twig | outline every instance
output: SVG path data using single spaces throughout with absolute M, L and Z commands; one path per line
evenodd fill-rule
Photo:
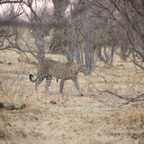
M 115 96 L 121 99 L 123 99 L 127 101 L 125 104 L 130 104 L 128 103 L 133 102 L 144 101 L 144 93 L 135 97 L 136 98 L 127 98 L 123 96 L 117 94 L 107 90 L 105 91 L 103 92 L 105 92 Z
M 16 78 L 14 80 L 9 86 L 7 89 L 7 90 L 5 90 L 1 97 L 2 97 L 7 93 L 8 93 L 8 89 L 12 87 L 11 86 L 15 83 L 19 76 L 19 73 Z

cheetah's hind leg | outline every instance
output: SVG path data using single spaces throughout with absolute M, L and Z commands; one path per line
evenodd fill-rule
M 50 83 L 51 85 L 52 75 L 48 75 L 47 77 L 46 75 L 46 80 L 45 89 L 46 93 L 50 94 L 49 89 Z

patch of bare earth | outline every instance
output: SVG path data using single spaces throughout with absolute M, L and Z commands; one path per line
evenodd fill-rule
M 50 88 L 51 94 L 46 94 L 43 92 L 44 88 L 44 81 L 40 86 L 40 91 L 39 95 L 34 92 L 34 84 L 28 80 L 28 74 L 29 70 L 35 71 L 34 67 L 28 65 L 24 65 L 20 68 L 21 63 L 16 61 L 16 56 L 13 55 L 14 59 L 11 64 L 7 64 L 7 60 L 12 61 L 6 58 L 5 62 L 0 64 L 0 96 L 1 100 L 0 102 L 18 105 L 26 104 L 26 108 L 17 110 L 12 110 L 0 109 L 0 144 L 85 144 L 144 144 L 144 101 L 134 102 L 126 104 L 127 101 L 110 94 L 103 92 L 108 87 L 115 90 L 119 94 L 124 94 L 129 97 L 137 94 L 141 94 L 144 87 L 143 73 L 137 74 L 132 67 L 127 68 L 128 65 L 115 66 L 110 68 L 106 67 L 97 67 L 94 73 L 86 78 L 80 73 L 80 83 L 84 96 L 79 96 L 72 83 L 73 82 L 66 82 L 63 95 L 59 94 L 59 81 L 58 84 L 54 78 Z M 1 61 L 4 61 L 1 55 Z

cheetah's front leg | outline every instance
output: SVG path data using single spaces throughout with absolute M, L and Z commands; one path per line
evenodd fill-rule
M 78 79 L 76 78 L 72 80 L 76 89 L 77 89 L 80 95 L 83 96 L 83 94 L 80 89 L 79 82 L 78 84 Z

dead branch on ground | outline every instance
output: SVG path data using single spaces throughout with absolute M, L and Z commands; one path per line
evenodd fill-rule
M 107 90 L 106 91 L 102 91 L 108 93 L 121 99 L 123 99 L 127 101 L 127 102 L 123 104 L 127 104 L 140 101 L 144 101 L 144 93 L 136 96 L 132 98 L 133 97 L 129 98 L 125 97 L 117 94 Z

